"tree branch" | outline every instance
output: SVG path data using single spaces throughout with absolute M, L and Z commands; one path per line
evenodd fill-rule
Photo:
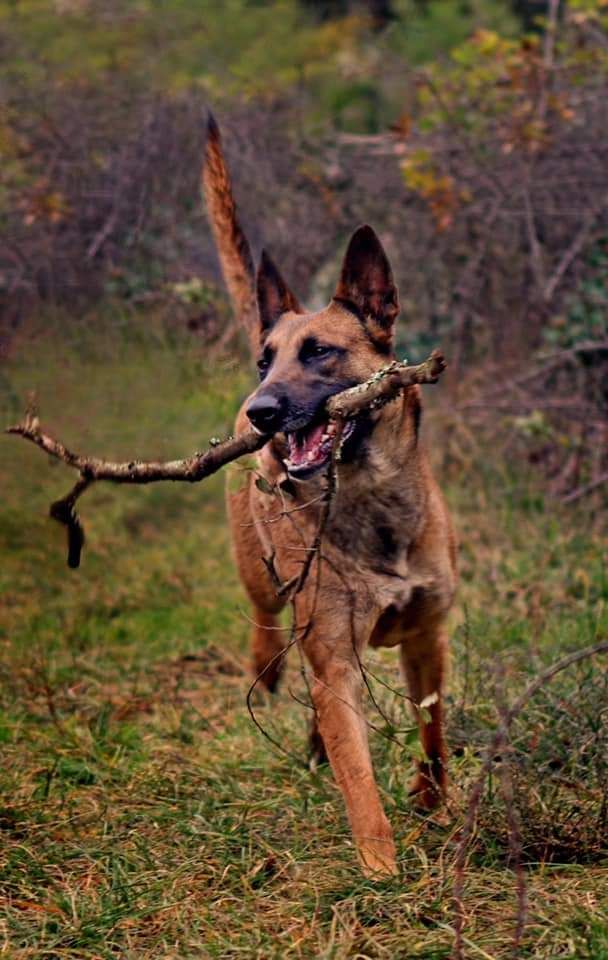
M 446 368 L 446 362 L 441 352 L 435 349 L 427 360 L 416 366 L 410 366 L 398 361 L 394 361 L 367 380 L 330 398 L 326 405 L 331 419 L 350 419 L 366 408 L 377 409 L 393 399 L 406 388 L 415 384 L 435 383 Z
M 68 528 L 68 566 L 78 568 L 84 539 L 84 532 L 74 505 L 83 492 L 95 482 L 102 481 L 124 484 L 144 484 L 161 481 L 199 482 L 230 462 L 260 449 L 271 439 L 271 435 L 264 435 L 252 430 L 222 441 L 212 440 L 210 449 L 187 458 L 170 461 L 148 461 L 134 460 L 114 462 L 73 452 L 61 442 L 42 431 L 34 401 L 31 396 L 23 422 L 8 428 L 6 433 L 22 437 L 79 472 L 79 478 L 68 494 L 51 504 L 50 515 Z M 395 361 L 363 383 L 334 396 L 328 401 L 327 410 L 330 419 L 341 421 L 354 417 L 365 408 L 377 408 L 394 398 L 407 387 L 417 383 L 435 383 L 445 368 L 444 358 L 439 351 L 434 351 L 428 359 L 419 365 L 410 367 L 403 363 Z

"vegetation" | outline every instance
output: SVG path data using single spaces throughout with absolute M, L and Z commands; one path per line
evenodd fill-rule
M 404 957 L 449 957 L 451 946 L 453 862 L 467 796 L 496 720 L 495 695 L 514 700 L 529 677 L 561 654 L 606 636 L 608 582 L 602 552 L 604 519 L 551 504 L 533 481 L 481 463 L 453 470 L 448 490 L 462 540 L 460 606 L 453 619 L 454 660 L 448 709 L 453 795 L 446 817 L 421 817 L 409 806 L 407 783 L 418 748 L 415 732 L 400 691 L 395 659 L 390 651 L 369 658 L 370 679 L 385 719 L 368 703 L 375 760 L 400 847 L 401 878 L 378 887 L 359 876 L 337 790 L 326 770 L 312 776 L 305 767 L 306 693 L 295 657 L 275 707 L 259 696 L 256 717 L 294 756 L 278 755 L 252 724 L 244 704 L 248 681 L 247 606 L 229 557 L 220 476 L 189 490 L 167 486 L 94 490 L 87 503 L 88 547 L 80 571 L 67 570 L 62 531 L 45 517 L 49 499 L 70 481 L 65 468 L 41 465 L 39 451 L 6 437 L 2 461 L 0 727 L 4 763 L 0 772 L 1 900 L 5 949 L 11 957 Z M 539 693 L 515 724 L 512 756 L 497 763 L 488 783 L 465 877 L 466 956 L 509 957 L 515 912 L 515 884 L 499 773 L 508 765 L 513 780 L 529 894 L 529 919 L 520 957 L 603 957 L 608 949 L 606 672 L 598 662 L 572 667 Z M 9 422 L 19 415 L 25 391 L 37 388 L 47 423 L 82 449 L 93 446 L 109 455 L 179 455 L 226 431 L 249 379 L 230 360 L 207 362 L 193 335 L 178 335 L 153 316 L 115 310 L 107 316 L 90 314 L 78 323 L 57 315 L 20 337 L 3 377 L 2 418 Z M 434 403 L 427 436 L 440 438 L 447 411 Z
M 276 702 L 255 693 L 256 718 L 289 753 L 277 753 L 248 716 L 248 607 L 230 560 L 220 475 L 194 487 L 96 488 L 85 499 L 88 541 L 80 571 L 66 569 L 64 532 L 47 518 L 48 504 L 72 483 L 70 472 L 14 438 L 2 437 L 0 537 L 0 949 L 8 958 L 96 958 L 449 958 L 453 949 L 455 865 L 471 793 L 502 711 L 547 664 L 608 636 L 605 503 L 608 473 L 608 191 L 605 124 L 608 83 L 606 0 L 545 4 L 524 0 L 395 0 L 391 3 L 230 0 L 120 3 L 89 0 L 16 0 L 0 4 L 0 152 L 0 420 L 19 420 L 28 390 L 37 390 L 45 424 L 77 449 L 112 456 L 179 457 L 230 431 L 235 410 L 252 385 L 198 198 L 203 113 L 211 103 L 221 123 L 242 217 L 256 251 L 267 244 L 304 302 L 319 304 L 333 288 L 346 238 L 358 222 L 372 222 L 386 243 L 400 286 L 399 356 L 415 363 L 440 344 L 449 360 L 446 382 L 429 391 L 425 429 L 460 532 L 461 587 L 451 626 L 454 651 L 448 710 L 452 793 L 445 814 L 421 818 L 406 797 L 410 771 L 420 749 L 391 652 L 368 657 L 373 756 L 400 850 L 400 878 L 377 885 L 360 877 L 336 786 L 326 770 L 310 773 L 305 763 L 306 689 L 295 650 Z M 608 959 L 608 746 L 606 657 L 570 667 L 542 687 L 513 723 L 511 745 L 496 752 L 462 876 L 465 957 Z M 513 950 L 516 924 L 526 913 L 523 941 Z

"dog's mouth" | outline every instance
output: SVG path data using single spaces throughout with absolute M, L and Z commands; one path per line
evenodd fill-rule
M 295 431 L 286 433 L 288 448 L 288 457 L 284 460 L 288 474 L 295 479 L 306 479 L 327 466 L 330 462 L 333 445 L 335 440 L 337 427 L 334 421 L 323 421 L 314 423 Z M 348 421 L 344 428 L 340 442 L 346 441 L 352 434 L 354 430 L 354 421 Z

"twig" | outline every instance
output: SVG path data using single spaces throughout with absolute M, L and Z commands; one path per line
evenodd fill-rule
M 600 201 L 587 211 L 580 229 L 570 245 L 564 252 L 552 275 L 547 282 L 543 292 L 543 296 L 546 303 L 550 303 L 556 290 L 570 266 L 581 251 L 587 241 L 591 229 L 595 221 L 608 204 L 608 194 L 604 194 Z
M 554 71 L 554 56 L 560 0 L 547 0 L 547 21 L 545 25 L 543 44 L 543 57 L 541 79 L 541 89 L 537 109 L 537 117 L 540 124 L 544 124 L 546 115 L 548 100 L 548 79 Z
M 552 69 L 554 64 L 554 53 L 555 41 L 560 0 L 548 0 L 548 14 L 547 23 L 545 27 L 543 47 L 543 63 L 546 70 Z
M 608 470 L 594 480 L 585 485 L 578 488 L 563 497 L 561 502 L 564 504 L 568 504 L 573 502 L 592 492 L 600 486 L 608 482 Z
M 281 662 L 293 645 L 298 643 L 297 632 L 294 631 L 292 636 L 286 646 L 275 654 L 264 667 L 256 676 L 250 685 L 246 697 L 246 704 L 248 712 L 254 724 L 266 739 L 277 749 L 286 756 L 295 761 L 297 765 L 307 769 L 307 764 L 296 754 L 287 748 L 278 740 L 270 734 L 257 718 L 253 705 L 253 694 L 258 684 L 264 676 L 277 662 Z
M 188 458 L 169 461 L 148 461 L 132 460 L 120 462 L 107 461 L 96 457 L 77 454 L 67 448 L 61 442 L 42 432 L 35 417 L 34 425 L 26 419 L 24 423 L 7 428 L 6 433 L 21 436 L 35 444 L 47 453 L 79 471 L 89 482 L 106 481 L 123 484 L 144 484 L 161 481 L 199 482 L 233 460 L 258 450 L 270 439 L 270 435 L 263 435 L 252 430 L 221 442 L 213 442 L 211 448 L 203 453 L 197 453 Z
M 95 235 L 90 244 L 86 252 L 86 260 L 93 260 L 109 236 L 113 231 L 116 225 L 120 208 L 118 202 L 104 223 L 99 231 Z
M 64 497 L 52 503 L 49 510 L 49 516 L 66 526 L 68 539 L 68 555 L 67 562 L 69 567 L 78 569 L 82 548 L 85 541 L 85 534 L 78 514 L 75 510 L 75 504 L 77 499 L 90 485 L 93 481 L 82 474 L 71 491 Z
M 535 223 L 534 214 L 531 203 L 528 185 L 526 182 L 522 192 L 525 213 L 526 225 L 532 269 L 539 293 L 546 289 L 545 272 L 543 262 L 541 246 L 539 241 Z
M 78 568 L 85 537 L 80 519 L 75 510 L 76 501 L 93 483 L 104 480 L 124 484 L 143 484 L 164 480 L 197 482 L 214 473 L 228 462 L 259 450 L 270 438 L 252 431 L 216 444 L 204 453 L 198 453 L 190 458 L 165 462 L 155 461 L 138 461 L 112 462 L 77 454 L 67 448 L 64 444 L 41 431 L 36 410 L 30 403 L 24 422 L 8 428 L 7 433 L 21 436 L 35 444 L 47 453 L 79 471 L 79 479 L 67 494 L 53 503 L 49 512 L 51 517 L 66 526 L 68 537 L 68 565 L 72 568 Z
M 435 383 L 447 366 L 441 351 L 434 350 L 428 359 L 419 365 L 411 367 L 399 361 L 395 361 L 361 384 L 335 395 L 328 402 L 327 407 L 330 417 L 348 419 L 354 417 L 364 409 L 369 408 L 375 409 L 382 406 L 394 398 L 406 388 L 415 384 Z
M 36 445 L 48 454 L 78 471 L 79 479 L 66 496 L 53 503 L 50 509 L 51 516 L 68 528 L 68 563 L 70 567 L 78 567 L 84 539 L 83 527 L 75 510 L 76 501 L 89 486 L 98 481 L 106 481 L 123 484 L 144 484 L 161 481 L 199 482 L 239 457 L 258 451 L 271 439 L 271 435 L 264 435 L 251 430 L 221 442 L 212 439 L 210 449 L 187 458 L 170 461 L 148 461 L 134 460 L 114 462 L 73 452 L 62 443 L 41 430 L 35 402 L 31 397 L 23 422 L 8 428 L 6 433 L 20 436 Z M 354 417 L 365 408 L 377 408 L 395 397 L 408 386 L 419 383 L 435 383 L 445 368 L 444 358 L 439 351 L 434 351 L 428 359 L 418 366 L 411 366 L 395 361 L 363 383 L 332 397 L 326 406 L 330 419 L 341 421 Z M 293 587 L 304 579 L 300 576 L 289 587 Z

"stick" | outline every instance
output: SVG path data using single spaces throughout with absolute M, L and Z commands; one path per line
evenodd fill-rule
M 114 462 L 73 452 L 62 443 L 42 431 L 34 399 L 30 397 L 24 421 L 5 430 L 9 434 L 20 436 L 36 445 L 48 454 L 78 471 L 79 479 L 67 494 L 51 505 L 50 516 L 67 527 L 68 539 L 68 565 L 74 569 L 79 566 L 84 537 L 84 531 L 75 507 L 76 501 L 94 482 L 103 481 L 125 484 L 144 484 L 161 481 L 199 482 L 239 457 L 259 451 L 272 437 L 252 430 L 222 441 L 212 440 L 210 449 L 187 458 L 170 461 L 148 461 L 134 460 Z M 327 410 L 330 419 L 341 421 L 354 417 L 366 408 L 378 408 L 394 398 L 407 387 L 417 383 L 435 383 L 445 368 L 445 361 L 440 351 L 434 351 L 428 359 L 419 365 L 410 367 L 396 360 L 361 384 L 335 395 L 328 401 Z
M 412 367 L 396 360 L 363 383 L 342 392 L 330 398 L 326 405 L 331 419 L 350 419 L 366 408 L 377 409 L 393 399 L 406 388 L 415 384 L 435 383 L 446 368 L 446 362 L 441 352 L 435 349 L 427 360 L 420 364 Z
M 566 504 L 571 503 L 592 492 L 600 486 L 608 482 L 608 470 L 600 475 L 594 480 L 585 485 L 574 490 L 562 498 L 562 503 Z

